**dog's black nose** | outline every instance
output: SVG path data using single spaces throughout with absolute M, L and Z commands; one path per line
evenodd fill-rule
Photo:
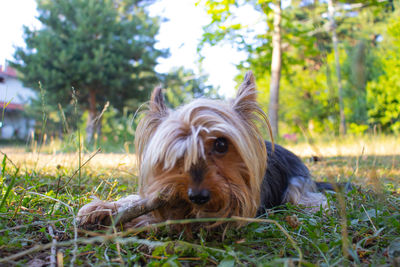
M 195 189 L 189 188 L 188 191 L 188 196 L 190 200 L 194 203 L 199 205 L 207 203 L 210 199 L 210 193 L 208 190 L 204 189 Z

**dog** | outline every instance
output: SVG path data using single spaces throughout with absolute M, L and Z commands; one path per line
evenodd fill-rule
M 248 71 L 234 99 L 227 101 L 199 98 L 174 110 L 167 108 L 160 88 L 156 88 L 152 93 L 147 112 L 137 127 L 135 142 L 139 171 L 139 195 L 131 195 L 114 202 L 105 202 L 97 200 L 82 207 L 78 214 L 78 218 L 85 223 L 100 222 L 112 212 L 141 198 L 154 199 L 162 194 L 167 203 L 160 208 L 126 223 L 123 227 L 136 227 L 173 219 L 202 218 L 227 218 L 232 216 L 253 217 L 264 214 L 266 210 L 289 202 L 296 205 L 301 205 L 312 212 L 327 207 L 327 198 L 318 190 L 324 187 L 324 183 L 317 183 L 312 180 L 308 169 L 297 156 L 283 147 L 264 140 L 260 128 L 270 129 L 267 117 L 258 103 L 255 79 L 252 73 Z M 209 223 L 205 226 L 209 228 L 215 227 L 219 223 Z M 235 224 L 241 226 L 241 222 Z

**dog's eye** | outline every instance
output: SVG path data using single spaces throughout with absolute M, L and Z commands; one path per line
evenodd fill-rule
M 228 140 L 226 138 L 220 137 L 216 139 L 214 143 L 214 151 L 218 154 L 225 154 L 228 150 Z

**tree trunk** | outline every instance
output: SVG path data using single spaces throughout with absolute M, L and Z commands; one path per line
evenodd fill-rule
M 335 61 L 336 67 L 336 71 L 338 83 L 339 104 L 340 114 L 340 120 L 339 133 L 342 135 L 346 134 L 346 124 L 344 110 L 343 95 L 343 91 L 341 79 L 341 73 L 339 57 L 338 46 L 338 40 L 336 32 L 336 25 L 334 17 L 335 13 L 335 9 L 334 7 L 333 0 L 328 0 L 328 15 L 330 23 L 330 29 L 332 36 L 332 40 L 333 44 Z
M 95 131 L 95 120 L 97 115 L 96 100 L 96 93 L 93 89 L 89 89 L 89 97 L 88 101 L 89 101 L 88 119 L 86 129 L 86 143 L 89 144 L 93 139 L 93 138 Z
M 271 73 L 270 90 L 269 116 L 271 127 L 272 133 L 275 139 L 278 137 L 278 123 L 279 101 L 279 93 L 281 70 L 281 63 L 282 59 L 281 52 L 282 54 L 281 47 L 281 1 L 277 0 L 274 5 L 274 26 L 272 40 L 273 51 L 272 52 Z

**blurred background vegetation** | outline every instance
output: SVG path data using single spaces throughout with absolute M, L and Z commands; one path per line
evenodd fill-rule
M 203 0 L 211 21 L 204 29 L 203 39 L 199 42 L 198 49 L 200 55 L 204 46 L 227 42 L 248 54 L 248 58 L 236 66 L 242 73 L 235 78 L 239 84 L 247 70 L 252 70 L 256 76 L 259 92 L 259 100 L 267 113 L 270 100 L 271 70 L 274 46 L 272 40 L 276 28 L 276 10 L 280 11 L 280 76 L 278 80 L 279 98 L 278 122 L 281 141 L 290 142 L 306 136 L 363 135 L 377 130 L 384 134 L 398 135 L 400 131 L 400 8 L 398 1 L 370 0 L 292 0 L 289 6 L 281 8 L 281 1 L 251 0 Z M 30 147 L 43 143 L 53 143 L 65 151 L 75 150 L 76 142 L 90 150 L 100 147 L 105 151 L 120 152 L 133 152 L 133 142 L 140 111 L 155 86 L 163 86 L 169 107 L 176 107 L 198 97 L 210 97 L 219 98 L 218 89 L 207 84 L 207 76 L 195 74 L 193 70 L 178 68 L 167 74 L 156 73 L 155 68 L 158 59 L 168 56 L 168 51 L 155 48 L 156 37 L 162 18 L 149 16 L 146 8 L 155 1 L 139 0 L 37 0 L 40 20 L 43 26 L 36 30 L 25 28 L 26 47 L 18 47 L 11 65 L 17 69 L 25 85 L 37 91 L 39 97 L 33 100 L 26 112 L 36 120 L 35 131 Z M 268 27 L 265 33 L 248 40 L 252 30 L 246 23 L 235 19 L 235 10 L 249 5 L 262 14 Z M 345 131 L 340 131 L 341 115 L 345 118 Z M 333 13 L 328 12 L 329 7 L 333 7 Z M 337 39 L 335 51 L 334 34 Z

